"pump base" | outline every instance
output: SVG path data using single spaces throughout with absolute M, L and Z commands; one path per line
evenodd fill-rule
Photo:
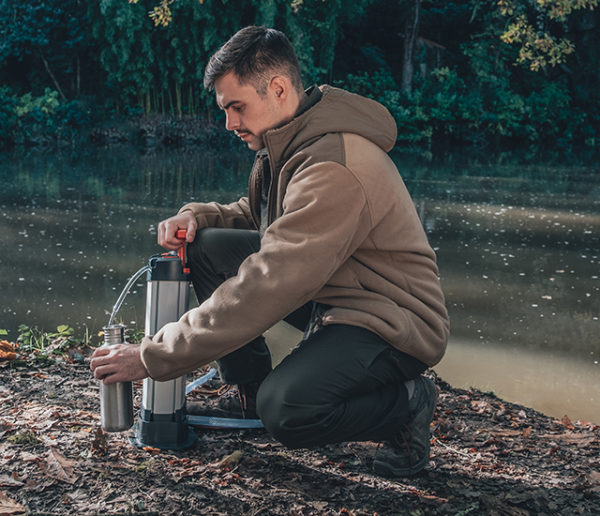
M 172 415 L 162 415 L 152 414 L 147 411 L 140 411 L 138 418 L 133 427 L 135 433 L 129 440 L 136 446 L 141 448 L 148 446 L 157 448 L 163 450 L 176 450 L 185 449 L 191 447 L 197 439 L 197 435 L 187 423 L 187 417 L 179 411 Z

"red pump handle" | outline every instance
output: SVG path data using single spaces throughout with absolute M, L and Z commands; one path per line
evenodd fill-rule
M 176 231 L 175 237 L 179 239 L 184 241 L 181 247 L 178 249 L 177 254 L 180 259 L 181 260 L 184 274 L 189 274 L 191 270 L 187 267 L 186 250 L 186 245 L 185 241 L 187 233 L 185 229 L 180 229 Z

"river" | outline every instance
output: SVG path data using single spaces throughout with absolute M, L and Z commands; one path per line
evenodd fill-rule
M 562 416 L 600 423 L 600 172 L 596 165 L 575 162 L 544 164 L 532 160 L 501 157 L 471 158 L 464 154 L 437 160 L 416 156 L 395 156 L 396 161 L 414 200 L 431 243 L 437 253 L 441 278 L 452 323 L 452 334 L 445 359 L 434 369 L 441 377 L 456 387 L 474 386 L 556 417 Z M 128 147 L 107 149 L 91 148 L 81 152 L 9 153 L 0 154 L 0 288 L 0 329 L 7 329 L 9 338 L 15 339 L 20 323 L 50 331 L 64 323 L 96 334 L 108 320 L 108 315 L 128 278 L 160 250 L 156 244 L 156 224 L 189 200 L 230 202 L 244 193 L 252 154 L 191 150 L 145 153 Z M 136 282 L 118 315 L 130 326 L 144 327 L 145 281 Z M 276 358 L 287 352 L 296 335 L 283 325 L 268 333 Z

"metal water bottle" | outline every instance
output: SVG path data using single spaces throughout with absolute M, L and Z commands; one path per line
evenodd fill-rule
M 133 394 L 131 382 L 119 382 L 106 385 L 102 381 L 100 384 L 100 397 L 101 425 L 104 430 L 108 432 L 114 432 L 125 431 L 132 427 L 134 419 L 133 412 Z M 118 324 L 103 327 L 104 335 L 104 346 L 109 346 L 124 343 L 124 334 L 125 326 Z

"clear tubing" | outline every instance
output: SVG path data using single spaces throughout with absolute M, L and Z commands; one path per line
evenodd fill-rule
M 151 270 L 150 266 L 146 265 L 139 270 L 130 278 L 113 307 L 108 323 L 108 326 L 112 326 L 114 318 L 121 306 L 125 298 L 134 282 L 143 274 Z
M 216 375 L 216 369 L 211 368 L 206 374 L 195 380 L 187 384 L 186 389 L 186 395 L 193 391 L 198 387 L 205 383 Z
M 223 418 L 208 416 L 201 416 L 186 414 L 186 421 L 191 425 L 204 427 L 250 429 L 261 428 L 265 427 L 260 419 L 249 419 Z M 187 384 L 186 389 L 186 394 L 188 394 L 215 376 L 216 370 L 212 367 L 208 372 L 199 378 Z

